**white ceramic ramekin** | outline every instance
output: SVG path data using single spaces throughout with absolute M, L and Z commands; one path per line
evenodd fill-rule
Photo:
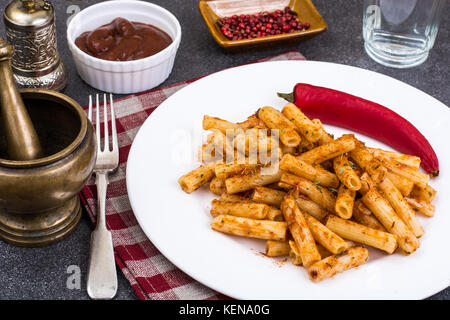
M 70 21 L 67 31 L 68 44 L 75 62 L 77 70 L 82 79 L 90 85 L 102 91 L 120 94 L 141 92 L 155 87 L 162 83 L 168 77 L 172 70 L 176 54 L 181 38 L 181 27 L 175 16 L 167 10 L 154 4 L 142 1 L 130 0 L 122 0 L 118 1 L 106 1 L 91 6 L 81 11 Z M 82 32 L 91 31 L 110 22 L 117 17 L 121 17 L 133 21 L 147 23 L 155 26 L 166 32 L 172 37 L 173 41 L 167 48 L 149 57 L 132 61 L 109 61 L 96 58 L 85 53 L 75 45 L 75 40 Z

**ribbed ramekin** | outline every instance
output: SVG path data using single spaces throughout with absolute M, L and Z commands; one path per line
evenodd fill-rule
M 102 2 L 88 7 L 80 12 L 70 21 L 67 31 L 67 39 L 78 73 L 83 80 L 93 87 L 106 92 L 121 94 L 141 92 L 156 87 L 167 79 L 172 70 L 175 58 L 181 39 L 181 27 L 175 16 L 167 10 L 154 4 L 142 1 L 128 0 Z M 167 48 L 149 57 L 132 61 L 108 61 L 93 57 L 80 50 L 75 44 L 75 39 L 84 32 L 93 30 L 110 22 L 117 17 L 121 17 L 133 21 L 146 23 L 156 26 L 169 34 L 174 41 Z

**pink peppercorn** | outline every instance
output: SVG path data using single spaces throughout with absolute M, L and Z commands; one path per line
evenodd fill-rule
M 289 7 L 286 7 L 282 10 L 277 10 L 273 12 L 260 12 L 250 15 L 248 14 L 234 15 L 220 19 L 217 22 L 223 35 L 230 40 L 235 40 L 248 39 L 270 35 L 274 35 L 286 33 L 291 33 L 308 29 L 311 25 L 307 22 L 302 24 L 298 18 L 298 14 Z

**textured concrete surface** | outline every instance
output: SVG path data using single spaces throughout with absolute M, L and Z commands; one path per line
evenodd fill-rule
M 245 53 L 231 54 L 225 52 L 213 41 L 198 11 L 196 0 L 154 0 L 153 2 L 166 8 L 175 14 L 180 21 L 184 33 L 173 71 L 169 78 L 162 86 L 221 70 L 228 67 L 241 64 L 291 49 L 297 49 L 310 60 L 326 61 L 356 66 L 385 74 L 405 82 L 429 94 L 450 107 L 450 26 L 450 4 L 445 6 L 437 40 L 428 60 L 421 66 L 411 69 L 402 70 L 386 68 L 372 61 L 364 52 L 361 30 L 362 26 L 362 1 L 354 0 L 313 0 L 314 3 L 326 21 L 329 28 L 327 32 L 293 47 L 275 48 Z M 89 249 L 89 239 L 92 226 L 86 214 L 81 223 L 72 235 L 60 242 L 44 248 L 34 249 L 18 248 L 0 241 L 0 299 L 88 299 L 85 288 Z M 70 15 L 70 6 L 86 7 L 99 1 L 88 0 L 80 1 L 59 0 L 53 2 L 57 10 L 57 28 L 59 51 L 71 75 L 65 93 L 83 105 L 87 103 L 88 94 L 96 94 L 96 90 L 83 83 L 77 74 L 66 43 L 65 36 L 67 19 Z M 80 266 L 81 274 L 81 289 L 68 289 L 66 285 L 68 277 L 67 268 L 72 265 Z M 119 291 L 116 299 L 136 299 L 134 292 L 119 270 Z M 450 299 L 450 287 L 432 297 L 434 299 Z M 4 37 L 4 25 L 0 22 L 0 34 Z M 4 8 L 8 1 L 0 0 L 0 8 Z

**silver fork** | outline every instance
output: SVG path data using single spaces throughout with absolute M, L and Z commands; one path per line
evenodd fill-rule
M 97 157 L 94 172 L 96 176 L 97 196 L 97 223 L 95 229 L 91 235 L 89 265 L 87 279 L 87 292 L 91 299 L 112 299 L 116 294 L 118 285 L 117 282 L 117 275 L 114 257 L 111 231 L 107 230 L 105 219 L 105 210 L 107 186 L 109 182 L 108 175 L 118 168 L 119 160 L 119 153 L 115 117 L 112 94 L 110 94 L 112 145 L 110 149 L 108 126 L 107 94 L 104 94 L 103 108 L 104 112 L 104 145 L 101 149 L 100 132 L 100 109 L 99 96 L 97 93 L 96 98 L 96 121 L 95 119 L 97 150 Z M 89 96 L 89 103 L 88 118 L 92 123 L 92 96 Z

